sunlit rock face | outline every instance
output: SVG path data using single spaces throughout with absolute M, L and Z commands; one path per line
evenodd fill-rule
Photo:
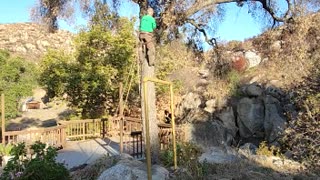
M 71 52 L 73 49 L 72 42 L 73 34 L 67 31 L 59 30 L 55 33 L 48 33 L 47 28 L 43 25 L 38 24 L 34 23 L 18 23 L 14 24 L 0 24 L 0 49 L 5 49 L 15 54 L 19 55 L 28 59 L 36 60 L 44 54 L 50 49 L 62 49 L 67 52 Z

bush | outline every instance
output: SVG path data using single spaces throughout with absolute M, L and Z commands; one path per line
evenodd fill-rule
M 310 168 L 319 172 L 320 170 L 320 104 L 320 65 L 319 61 L 315 66 L 315 70 L 313 74 L 306 78 L 304 82 L 298 86 L 294 88 L 296 93 L 293 101 L 296 106 L 299 113 L 296 117 L 294 114 L 288 113 L 289 121 L 289 128 L 285 130 L 285 135 L 283 139 L 287 149 L 293 152 L 294 158 L 304 163 L 310 167 Z
M 9 144 L 5 145 L 1 143 L 0 146 L 0 156 L 6 156 L 10 155 L 10 153 L 13 147 L 13 145 Z
M 5 114 L 6 118 L 13 118 L 19 115 L 19 100 L 24 97 L 32 95 L 32 90 L 37 84 L 37 71 L 34 64 L 29 63 L 23 59 L 18 57 L 11 57 L 7 51 L 1 50 L 0 53 L 0 94 L 4 92 L 5 98 Z
M 188 174 L 188 178 L 197 179 L 201 178 L 206 176 L 207 172 L 207 163 L 200 163 L 198 162 L 198 158 L 201 154 L 201 149 L 194 144 L 190 143 L 177 143 L 177 163 L 179 167 L 184 168 L 188 171 L 187 176 Z M 173 166 L 173 147 L 169 148 L 169 149 L 162 151 L 160 155 L 160 159 L 163 164 L 168 167 Z
M 56 179 L 63 180 L 70 179 L 69 173 L 67 169 L 61 163 L 57 163 L 55 160 L 57 153 L 56 149 L 49 146 L 47 149 L 45 144 L 38 142 L 30 146 L 30 151 L 34 153 L 30 155 L 27 154 L 27 149 L 24 143 L 21 143 L 13 147 L 10 153 L 13 157 L 9 161 L 4 170 L 3 174 L 1 175 L 1 179 L 16 179 L 37 180 L 48 180 L 52 179 L 52 180 Z
M 76 50 L 75 56 L 67 55 L 62 52 L 52 52 L 47 54 L 42 64 L 41 82 L 47 90 L 50 98 L 58 97 L 65 93 L 68 95 L 68 100 L 71 106 L 81 110 L 82 118 L 98 118 L 106 114 L 105 110 L 114 111 L 114 102 L 118 102 L 118 90 L 119 82 L 123 82 L 129 74 L 130 68 L 135 62 L 133 57 L 134 53 L 135 39 L 133 35 L 133 24 L 129 20 L 122 18 L 108 20 L 114 21 L 113 27 L 116 29 L 111 29 L 102 25 L 92 25 L 88 31 L 81 31 L 75 40 Z
M 267 143 L 264 141 L 263 141 L 259 144 L 259 148 L 258 148 L 256 153 L 258 154 L 256 155 L 272 156 L 276 156 L 278 157 L 283 158 L 283 156 L 280 151 L 280 148 L 274 146 L 268 147 Z

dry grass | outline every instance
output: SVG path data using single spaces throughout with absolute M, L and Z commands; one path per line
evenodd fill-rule
M 95 162 L 89 165 L 82 169 L 77 170 L 73 172 L 71 172 L 71 176 L 73 180 L 93 180 L 97 179 L 102 172 L 116 164 L 119 160 L 119 156 L 115 156 L 109 157 L 110 156 L 105 156 L 99 159 Z

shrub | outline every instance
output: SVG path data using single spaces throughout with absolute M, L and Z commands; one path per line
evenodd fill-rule
M 0 146 L 0 155 L 2 156 L 6 156 L 10 155 L 10 153 L 13 147 L 13 145 L 9 144 L 5 145 L 1 143 Z
M 69 96 L 67 99 L 71 107 L 77 108 L 81 110 L 82 118 L 97 118 L 106 114 L 105 110 L 114 110 L 114 106 L 113 102 L 118 102 L 118 90 L 119 82 L 124 81 L 129 74 L 130 68 L 135 62 L 133 57 L 134 53 L 135 39 L 133 35 L 133 24 L 129 20 L 122 18 L 117 19 L 110 19 L 110 21 L 115 21 L 113 25 L 114 29 L 100 25 L 92 25 L 88 31 L 81 31 L 75 40 L 76 52 L 74 56 L 66 55 L 62 52 L 51 52 L 46 55 L 42 65 L 41 82 L 47 90 L 50 97 L 58 97 L 65 93 Z
M 256 154 L 257 152 L 257 155 L 273 156 L 277 156 L 278 157 L 283 158 L 283 156 L 280 151 L 280 148 L 273 146 L 269 147 L 265 141 L 262 141 L 259 146 L 259 149 L 258 147 Z
M 201 149 L 194 144 L 190 143 L 177 143 L 177 163 L 179 167 L 183 167 L 184 168 L 189 172 L 185 174 L 187 174 L 189 179 L 190 178 L 198 179 L 202 177 L 205 177 L 207 172 L 207 163 L 200 163 L 198 162 L 198 158 L 201 154 Z M 161 162 L 166 166 L 173 166 L 173 147 L 170 148 L 161 152 L 160 157 Z
M 9 161 L 4 170 L 3 174 L 1 175 L 1 179 L 15 179 L 38 180 L 43 180 L 56 179 L 63 180 L 70 179 L 68 170 L 61 163 L 57 163 L 55 160 L 57 153 L 56 149 L 50 146 L 46 148 L 45 144 L 38 142 L 34 143 L 36 144 L 31 145 L 30 150 L 34 152 L 30 155 L 27 154 L 27 149 L 25 144 L 21 143 L 13 147 L 10 153 L 13 157 Z
M 320 69 L 319 71 L 320 65 L 319 60 L 315 67 L 314 73 L 309 76 L 303 83 L 294 88 L 296 94 L 293 101 L 297 108 L 299 113 L 296 117 L 294 114 L 288 113 L 289 121 L 289 128 L 285 130 L 285 135 L 283 139 L 287 149 L 292 151 L 294 158 L 304 163 L 310 167 L 310 168 L 319 172 L 320 168 L 320 114 Z
M 5 113 L 6 118 L 13 118 L 19 115 L 19 100 L 24 97 L 32 95 L 32 90 L 37 84 L 37 71 L 35 68 L 34 64 L 29 63 L 23 59 L 18 57 L 11 57 L 7 51 L 1 50 L 0 53 L 0 94 L 4 92 L 5 98 L 5 109 L 6 109 Z

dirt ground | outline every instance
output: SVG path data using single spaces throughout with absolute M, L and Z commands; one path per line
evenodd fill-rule
M 6 129 L 10 131 L 29 129 L 33 129 L 41 127 L 47 127 L 54 126 L 56 125 L 56 121 L 62 118 L 69 110 L 66 103 L 61 101 L 52 102 L 44 104 L 43 100 L 43 96 L 44 97 L 46 93 L 43 89 L 39 88 L 38 88 L 33 91 L 33 96 L 34 100 L 39 101 L 41 102 L 40 109 L 29 109 L 21 114 L 21 116 L 10 120 L 8 120 L 8 123 Z

